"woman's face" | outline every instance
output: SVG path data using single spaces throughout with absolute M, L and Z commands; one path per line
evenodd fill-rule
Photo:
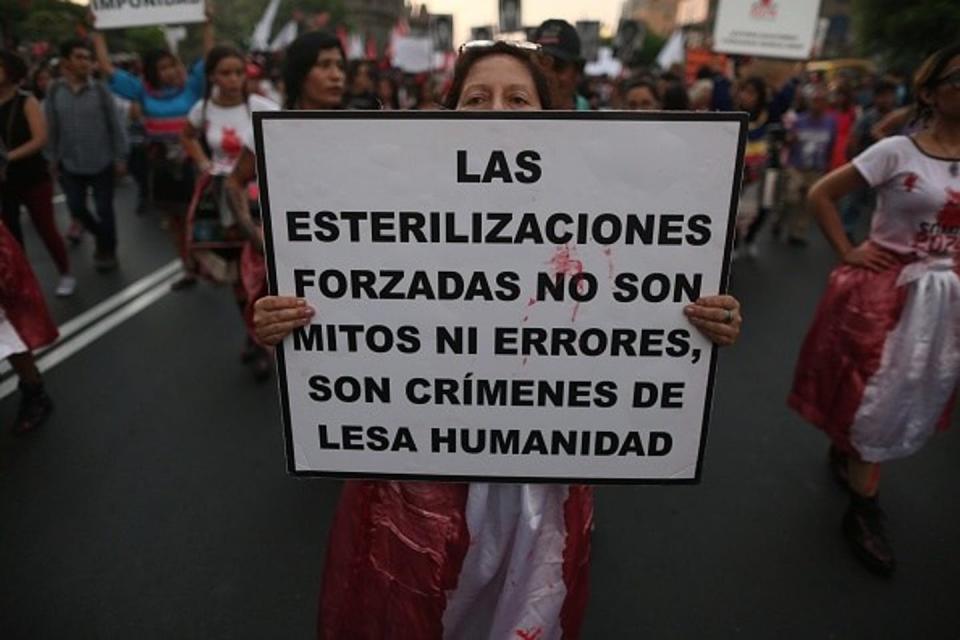
M 230 56 L 220 60 L 214 69 L 213 76 L 213 81 L 218 90 L 221 97 L 227 99 L 234 99 L 242 97 L 243 93 L 243 89 L 246 79 L 246 66 L 244 61 L 236 57 Z
M 185 80 L 182 66 L 176 58 L 168 55 L 161 58 L 156 62 L 157 72 L 157 76 L 162 86 L 169 87 L 181 86 Z
M 739 108 L 745 111 L 752 112 L 758 106 L 759 97 L 753 86 L 748 84 L 743 84 L 737 93 L 737 100 Z
M 327 109 L 336 108 L 342 104 L 345 83 L 344 62 L 339 50 L 332 48 L 323 50 L 318 55 L 317 60 L 304 80 L 302 92 L 302 101 L 311 107 Z
M 646 111 L 659 109 L 659 104 L 649 87 L 643 86 L 638 86 L 630 89 L 627 93 L 624 100 L 624 108 L 633 111 Z
M 482 58 L 471 67 L 465 79 L 456 110 L 541 110 L 542 107 L 534 80 L 529 70 L 521 61 L 510 55 L 496 54 Z
M 365 93 L 370 93 L 374 90 L 373 80 L 369 64 L 360 64 L 357 69 L 356 74 L 353 80 L 353 84 L 352 88 L 353 92 L 358 94 Z
M 44 93 L 46 92 L 51 81 L 51 73 L 47 70 L 43 70 L 38 72 L 35 78 L 35 83 L 39 91 Z
M 381 100 L 393 100 L 394 90 L 393 85 L 389 79 L 385 78 L 381 78 L 378 83 L 378 94 Z

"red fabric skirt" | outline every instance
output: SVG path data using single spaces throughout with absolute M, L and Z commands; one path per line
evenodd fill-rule
M 240 282 L 245 298 L 244 319 L 249 335 L 255 338 L 253 322 L 254 304 L 261 298 L 267 295 L 267 281 L 266 266 L 264 257 L 250 241 L 243 245 L 240 262 Z
M 859 457 L 859 453 L 851 443 L 851 428 L 860 409 L 868 383 L 881 367 L 885 343 L 900 321 L 908 295 L 908 286 L 897 286 L 902 272 L 913 261 L 904 257 L 897 266 L 879 273 L 844 264 L 833 271 L 799 355 L 792 389 L 788 399 L 789 406 L 811 423 L 825 432 L 836 447 L 848 454 Z M 941 430 L 948 427 L 952 400 L 944 408 L 936 427 Z
M 453 483 L 346 481 L 330 534 L 320 601 L 318 629 L 319 639 L 356 639 L 407 638 L 421 640 L 439 640 L 445 637 L 444 613 L 459 583 L 470 582 L 462 573 L 466 556 L 473 545 L 483 545 L 483 540 L 471 538 L 466 511 L 471 484 Z M 562 610 L 554 606 L 558 619 L 548 621 L 568 639 L 578 638 L 587 601 L 590 533 L 593 507 L 591 487 L 569 486 L 563 505 L 559 526 L 563 536 L 562 563 Z M 517 630 L 516 638 L 557 637 L 532 627 Z M 539 521 L 526 523 L 525 529 L 549 526 Z M 556 586 L 543 584 L 543 590 Z
M 36 349 L 54 342 L 58 336 L 58 331 L 47 309 L 40 286 L 20 246 L 4 225 L 0 222 L 0 306 L 24 343 L 31 349 Z

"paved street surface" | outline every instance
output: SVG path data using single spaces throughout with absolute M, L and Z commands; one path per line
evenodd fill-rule
M 17 405 L 6 366 L 0 373 L 0 640 L 84 638 L 195 638 L 306 639 L 314 636 L 317 594 L 328 530 L 339 488 L 339 482 L 287 477 L 275 384 L 258 385 L 238 360 L 244 336 L 229 291 L 202 285 L 188 292 L 167 293 L 173 253 L 156 213 L 132 214 L 133 188 L 125 185 L 118 196 L 122 270 L 103 276 L 92 271 L 92 239 L 71 250 L 80 284 L 74 299 L 54 299 L 55 272 L 36 236 L 29 237 L 29 251 L 58 323 L 74 331 L 64 345 L 47 356 L 46 382 L 58 408 L 43 430 L 20 440 L 8 433 Z M 916 457 L 888 465 L 881 492 L 900 566 L 892 581 L 872 577 L 851 557 L 838 530 L 846 499 L 826 472 L 826 439 L 786 410 L 785 401 L 795 357 L 833 258 L 818 235 L 807 249 L 769 244 L 758 261 L 735 264 L 733 288 L 745 305 L 745 328 L 740 345 L 723 353 L 702 485 L 681 487 L 606 487 L 598 488 L 590 602 L 583 638 L 947 639 L 960 637 L 960 500 L 960 432 L 947 431 Z M 103 303 L 126 289 L 128 298 Z

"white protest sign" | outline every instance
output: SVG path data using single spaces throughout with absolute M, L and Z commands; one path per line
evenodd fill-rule
M 820 0 L 720 0 L 717 11 L 714 34 L 713 50 L 723 53 L 787 59 L 807 59 L 811 56 L 819 14 Z
M 192 23 L 205 21 L 204 0 L 91 0 L 90 6 L 96 17 L 96 28 L 101 29 L 109 29 L 155 25 Z
M 682 309 L 694 299 L 725 290 L 746 126 L 743 114 L 289 112 L 254 115 L 271 293 L 304 297 L 319 312 L 311 324 L 291 334 L 277 349 L 289 468 L 294 474 L 528 481 L 695 481 L 699 476 L 715 368 L 715 348 L 687 322 Z

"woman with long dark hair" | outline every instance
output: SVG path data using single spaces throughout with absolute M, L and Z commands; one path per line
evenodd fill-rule
M 203 99 L 195 104 L 189 113 L 181 137 L 182 146 L 201 174 L 199 186 L 216 206 L 217 219 L 197 221 L 187 229 L 195 236 L 186 240 L 191 246 L 194 238 L 203 238 L 198 224 L 214 223 L 223 236 L 240 232 L 226 196 L 225 182 L 236 166 L 245 146 L 244 141 L 252 138 L 252 123 L 251 114 L 255 111 L 279 110 L 279 105 L 259 95 L 247 93 L 247 63 L 244 55 L 236 48 L 225 45 L 217 45 L 206 56 L 204 74 L 206 85 Z M 272 364 L 270 356 L 249 337 L 241 358 L 242 362 L 253 365 L 255 378 L 262 381 L 268 379 Z M 235 250 L 227 249 L 211 255 L 218 261 L 225 260 L 233 265 L 227 272 L 239 274 L 238 263 L 241 255 Z M 237 274 L 237 280 L 233 282 L 235 298 L 242 316 L 246 306 L 246 294 Z
M 347 481 L 344 487 L 330 535 L 321 595 L 318 636 L 322 638 L 513 638 L 517 629 L 539 629 L 540 638 L 577 638 L 586 605 L 593 508 L 592 489 L 587 486 L 377 481 Z M 447 109 L 540 111 L 551 107 L 549 84 L 529 49 L 517 45 L 487 42 L 464 46 L 445 103 Z M 314 312 L 300 298 L 266 297 L 256 303 L 255 324 L 258 337 L 266 344 L 276 344 L 295 328 L 308 324 Z M 730 296 L 718 296 L 701 301 L 689 314 L 692 323 L 711 339 L 723 345 L 734 342 L 740 331 L 739 303 Z M 722 323 L 723 317 L 732 317 L 733 323 Z
M 850 502 L 841 529 L 857 556 L 870 570 L 887 576 L 895 570 L 895 557 L 885 533 L 878 497 L 880 464 L 916 453 L 949 420 L 960 372 L 960 136 L 960 48 L 960 43 L 931 55 L 915 77 L 915 93 L 926 127 L 914 135 L 888 137 L 815 183 L 809 194 L 809 206 L 842 263 L 833 271 L 800 354 L 789 404 L 795 411 L 827 434 L 831 441 L 828 460 L 838 480 L 850 491 Z M 845 195 L 871 187 L 878 198 L 868 241 L 854 247 L 845 233 L 836 205 Z
M 77 281 L 71 274 L 69 257 L 63 237 L 56 225 L 53 202 L 53 179 L 43 152 L 48 140 L 47 125 L 38 100 L 32 95 L 21 90 L 20 86 L 27 76 L 27 65 L 19 55 L 9 50 L 0 50 L 0 143 L 6 151 L 6 165 L 0 172 L 0 215 L 8 230 L 23 248 L 23 234 L 21 224 L 21 204 L 26 208 L 37 231 L 53 260 L 60 275 L 56 291 L 57 296 L 68 296 L 74 293 Z
M 150 167 L 153 200 L 163 211 L 177 250 L 187 274 L 173 285 L 173 289 L 181 289 L 196 284 L 194 265 L 187 252 L 185 233 L 185 213 L 194 191 L 194 170 L 180 142 L 180 136 L 191 108 L 203 98 L 206 86 L 203 59 L 196 62 L 188 73 L 180 59 L 168 50 L 160 49 L 149 51 L 143 57 L 143 79 L 112 65 L 105 37 L 94 29 L 91 36 L 100 70 L 112 91 L 122 97 L 140 104 L 142 108 L 142 121 L 146 132 L 148 162 Z M 212 3 L 207 1 L 207 18 L 203 30 L 203 49 L 205 56 L 214 46 L 213 12 Z M 95 22 L 91 13 L 90 24 Z
M 284 108 L 291 110 L 342 109 L 345 86 L 345 56 L 338 38 L 325 30 L 302 34 L 287 48 L 283 77 L 287 92 Z M 243 148 L 225 185 L 228 200 L 237 223 L 247 239 L 242 252 L 240 266 L 240 287 L 242 291 L 243 314 L 252 338 L 253 304 L 267 293 L 266 270 L 263 255 L 263 237 L 255 189 L 256 165 L 252 132 L 252 127 L 246 131 Z M 251 344 L 255 373 L 260 379 L 268 374 L 273 364 L 268 352 L 259 345 Z
M 737 252 L 744 250 L 753 258 L 757 255 L 756 237 L 769 211 L 763 204 L 764 179 L 769 159 L 768 138 L 771 121 L 768 109 L 768 88 L 764 79 L 758 76 L 750 76 L 743 80 L 736 89 L 735 102 L 738 109 L 749 114 L 747 142 L 744 158 L 744 171 L 737 222 Z

